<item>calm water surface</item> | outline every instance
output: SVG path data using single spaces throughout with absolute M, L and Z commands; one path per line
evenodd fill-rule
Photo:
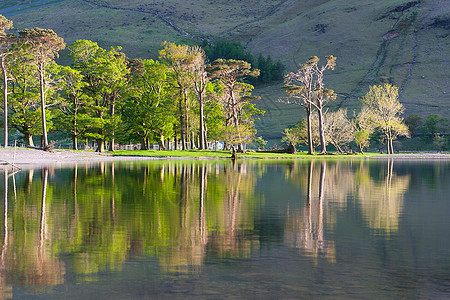
M 0 299 L 184 299 L 188 298 L 225 299 L 292 299 L 313 298 L 348 299 L 416 298 L 435 299 L 450 298 L 450 161 L 378 161 L 348 160 L 332 161 L 241 161 L 236 164 L 226 161 L 190 162 L 185 161 L 101 163 L 88 165 L 80 164 L 72 168 L 48 168 L 24 170 L 15 174 L 10 171 L 1 173 L 2 214 L 0 226 Z

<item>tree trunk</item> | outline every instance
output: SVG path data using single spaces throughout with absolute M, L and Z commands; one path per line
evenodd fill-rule
M 3 77 L 3 84 L 4 90 L 3 88 L 4 115 L 3 113 L 4 119 L 3 117 L 4 125 L 4 148 L 8 148 L 8 107 L 7 103 L 8 97 L 8 80 L 5 63 L 5 58 L 3 55 L 1 58 L 1 65 Z
M 306 108 L 307 116 L 307 129 L 308 147 L 308 154 L 310 155 L 314 154 L 314 150 L 312 137 L 312 133 L 311 114 L 311 108 L 309 104 L 309 107 Z
M 148 146 L 147 148 L 145 137 L 141 137 L 141 149 L 139 150 L 148 150 Z
M 184 106 L 183 99 L 185 96 L 185 94 L 183 90 L 179 103 L 179 107 L 180 121 L 180 133 L 181 137 L 182 150 L 186 150 L 186 142 L 185 129 L 184 110 Z
M 392 137 L 391 138 L 389 142 L 389 144 L 391 148 L 391 154 L 394 154 L 394 145 Z
M 78 140 L 76 135 L 73 135 L 72 139 L 73 143 L 73 148 L 74 150 L 78 150 L 78 145 L 77 147 Z
M 96 139 L 97 145 L 96 153 L 97 152 L 103 153 L 105 151 L 104 147 L 104 143 L 105 144 L 103 139 Z
M 201 95 L 199 95 L 199 123 L 200 127 L 199 134 L 199 148 L 200 150 L 204 150 L 206 146 L 205 133 L 204 114 L 204 106 L 203 99 Z
M 111 140 L 109 144 L 109 151 L 113 151 L 115 150 L 114 147 L 115 141 L 114 137 L 115 133 L 114 128 L 112 131 L 112 136 Z M 112 102 L 110 109 L 110 113 L 111 117 L 114 117 L 115 113 L 115 100 L 113 100 L 113 104 Z
M 160 135 L 160 138 L 158 142 L 160 149 L 161 150 L 165 151 L 166 150 L 167 150 L 165 146 L 164 135 Z
M 41 112 L 43 131 L 43 135 L 42 133 L 43 139 L 43 144 L 40 146 L 44 149 L 48 147 L 47 129 L 46 124 L 45 109 L 45 80 L 44 76 L 45 76 L 44 72 L 45 72 L 44 66 L 40 66 L 39 69 L 40 88 L 41 108 Z
M 27 133 L 24 134 L 25 136 L 26 145 L 29 146 L 34 147 L 33 136 L 31 134 Z
M 323 122 L 324 122 L 323 117 L 323 113 L 322 108 L 320 104 L 317 105 L 319 106 L 317 110 L 318 115 L 318 119 L 319 125 L 318 124 L 320 142 L 321 146 L 321 154 L 327 154 L 326 145 L 324 133 Z

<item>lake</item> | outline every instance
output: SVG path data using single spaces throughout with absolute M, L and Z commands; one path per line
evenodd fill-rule
M 450 160 L 353 160 L 243 160 L 233 163 L 229 160 L 211 161 L 148 161 L 78 164 L 72 167 L 56 168 L 26 169 L 16 173 L 0 171 L 1 209 L 0 299 L 300 299 L 304 298 L 349 299 L 416 298 L 437 299 L 450 298 Z

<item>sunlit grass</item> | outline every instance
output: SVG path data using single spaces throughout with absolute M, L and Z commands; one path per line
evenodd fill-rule
M 147 150 L 118 150 L 113 153 L 114 156 L 137 156 L 152 157 L 195 158 L 231 158 L 231 152 L 229 151 L 196 150 L 189 150 L 183 151 L 179 150 L 173 151 Z M 305 152 L 299 152 L 295 154 L 279 153 L 257 152 L 249 151 L 245 153 L 238 153 L 238 158 L 272 159 L 284 159 L 303 158 L 307 159 L 314 158 L 364 158 L 368 156 L 374 156 L 381 155 L 378 153 L 353 154 L 355 155 L 337 154 L 331 153 L 327 155 L 321 155 L 317 154 L 313 155 L 309 155 Z

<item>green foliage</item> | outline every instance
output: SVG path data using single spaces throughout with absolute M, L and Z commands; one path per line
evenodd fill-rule
M 258 138 L 257 136 L 253 142 L 257 147 L 258 150 L 263 150 L 265 146 L 266 146 L 268 141 L 264 140 L 260 135 Z
M 170 138 L 174 134 L 173 129 L 175 121 L 176 108 L 175 103 L 171 100 L 176 96 L 170 88 L 173 80 L 170 69 L 165 65 L 153 60 L 142 61 L 143 65 L 141 72 L 135 72 L 132 77 L 129 93 L 122 110 L 125 122 L 129 132 L 132 132 L 142 140 L 142 149 L 148 149 L 148 142 L 161 142 L 161 138 Z
M 403 119 L 399 115 L 404 112 L 404 108 L 398 99 L 398 88 L 390 84 L 383 84 L 385 85 L 371 86 L 369 92 L 361 99 L 363 103 L 367 105 L 369 112 L 371 122 L 382 131 L 385 139 L 386 139 L 387 151 L 391 155 L 394 151 L 392 141 L 399 136 L 409 136 L 408 127 L 403 123 Z
M 415 137 L 418 133 L 418 131 L 422 124 L 422 117 L 416 114 L 412 114 L 405 118 L 405 119 L 404 123 L 407 125 L 412 137 Z
M 285 66 L 279 60 L 274 63 L 269 55 L 266 59 L 261 53 L 256 60 L 250 53 L 246 52 L 244 48 L 240 42 L 233 42 L 221 40 L 212 45 L 204 41 L 202 45 L 210 61 L 214 61 L 218 59 L 225 59 L 242 60 L 250 63 L 253 68 L 261 70 L 259 76 L 255 78 L 247 78 L 248 82 L 255 85 L 258 84 L 265 84 L 277 81 L 282 81 L 285 69 Z
M 282 134 L 283 134 L 281 141 L 288 145 L 292 144 L 294 147 L 300 145 L 308 145 L 307 128 L 306 120 L 303 120 L 292 126 L 283 130 Z
M 357 130 L 355 133 L 355 142 L 359 148 L 361 153 L 363 153 L 364 149 L 366 149 L 369 147 L 370 143 L 370 131 L 368 130 Z

